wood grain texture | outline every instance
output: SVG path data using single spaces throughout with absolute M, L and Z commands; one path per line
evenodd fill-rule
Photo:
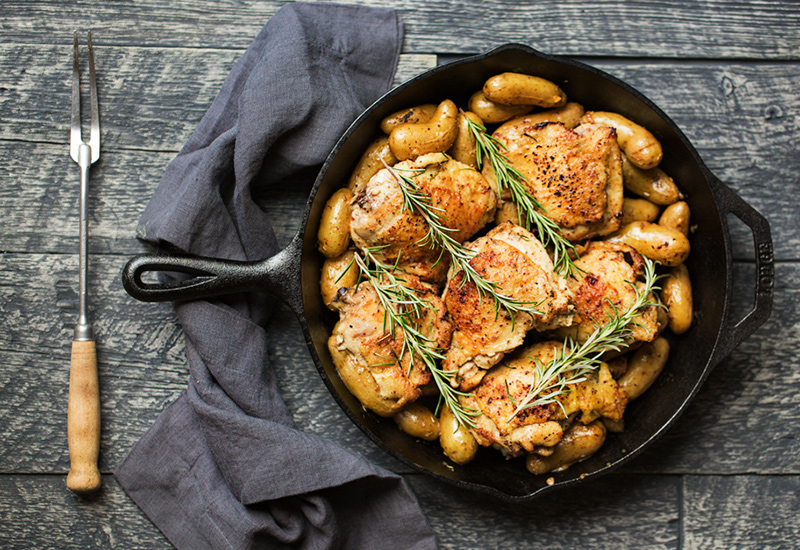
M 546 500 L 511 504 L 437 483 L 423 476 L 414 475 L 407 477 L 435 531 L 442 549 L 531 548 L 565 549 L 584 548 L 616 550 L 626 548 L 661 550 L 678 548 L 679 528 L 680 478 L 672 476 L 611 475 L 586 485 L 580 492 L 557 492 Z
M 98 494 L 87 497 L 78 496 L 64 489 L 64 476 L 56 475 L 40 476 L 0 476 L 0 515 L 3 519 L 4 528 L 0 531 L 0 547 L 10 550 L 45 549 L 83 549 L 116 548 L 128 550 L 165 550 L 173 548 L 167 540 L 124 492 L 112 476 L 103 476 L 103 487 Z
M 245 51 L 241 50 L 203 50 L 129 47 L 104 47 L 94 45 L 102 127 L 101 162 L 107 157 L 107 153 L 121 148 L 178 152 L 211 104 L 230 70 Z M 60 45 L 0 44 L 0 70 L 4 75 L 0 97 L 0 139 L 67 143 L 69 134 L 72 48 L 71 43 Z M 394 84 L 402 82 L 435 65 L 435 55 L 401 55 Z M 36 65 L 37 71 L 27 70 Z
M 757 548 L 761 550 L 779 550 L 795 548 L 800 537 L 800 478 L 784 476 L 739 476 L 735 477 L 693 476 L 684 477 L 683 492 L 683 535 L 684 547 L 688 550 L 722 550 L 732 548 Z
M 688 412 L 653 450 L 632 463 L 629 469 L 640 472 L 771 473 L 800 473 L 798 438 L 800 381 L 795 345 L 800 338 L 800 315 L 794 306 L 800 296 L 800 263 L 787 263 L 778 265 L 777 293 L 784 298 L 776 303 L 772 321 L 744 343 L 713 372 Z M 0 346 L 10 368 L 0 370 L 0 416 L 14 420 L 0 425 L 0 437 L 9 444 L 0 448 L 0 472 L 44 473 L 55 467 L 67 471 L 65 428 L 68 347 L 78 305 L 71 274 L 77 269 L 77 259 L 66 255 L 5 254 L 0 262 L 0 327 Z M 117 278 L 125 257 L 101 255 L 90 264 L 90 311 L 98 344 L 102 410 L 101 471 L 110 472 L 169 402 L 185 388 L 187 375 L 182 333 L 169 304 L 141 304 L 126 295 Z M 329 438 L 391 469 L 405 471 L 352 425 L 322 384 L 306 347 L 298 322 L 287 308 L 278 305 L 268 327 L 270 358 L 289 409 L 301 429 Z M 735 294 L 739 310 L 746 311 L 750 297 L 743 289 Z M 768 441 L 757 453 L 752 452 L 755 441 Z
M 800 159 L 795 153 L 795 137 L 800 134 L 800 118 L 790 115 L 800 109 L 800 97 L 792 91 L 800 88 L 800 65 L 751 66 L 747 65 L 710 66 L 700 65 L 606 63 L 597 65 L 637 87 L 656 101 L 686 133 L 713 172 L 768 218 L 773 228 L 776 259 L 796 259 L 800 243 L 800 227 L 791 221 L 796 217 L 797 204 L 785 198 L 800 195 Z M 104 119 L 104 146 L 110 149 L 93 169 L 90 191 L 90 244 L 92 252 L 131 253 L 139 249 L 132 237 L 136 221 L 167 165 L 204 113 L 213 93 L 192 108 L 192 96 L 177 94 L 160 98 L 141 87 L 121 89 L 117 98 L 109 97 L 108 115 Z M 24 91 L 48 87 L 35 82 L 39 77 L 29 77 L 14 88 L 16 100 L 0 101 L 0 118 L 10 121 L 0 127 L 0 167 L 12 176 L 0 190 L 0 198 L 8 204 L 9 221 L 18 229 L 3 240 L 4 250 L 72 252 L 77 228 L 77 172 L 65 152 L 67 132 L 66 93 L 58 100 L 64 103 L 60 107 L 40 96 L 23 102 Z M 215 69 L 202 66 L 214 57 L 177 52 L 182 67 L 222 73 L 224 63 Z M 193 78 L 172 70 L 161 73 L 163 80 L 157 84 L 160 89 L 179 89 Z M 735 230 L 734 255 L 738 258 L 752 258 L 749 232 Z M 412 76 L 431 64 L 431 58 L 419 56 L 405 64 L 399 78 Z M 293 214 L 278 219 L 296 220 L 305 203 L 304 193 L 280 204 Z M 132 72 L 158 70 L 146 64 L 127 69 Z M 309 189 L 315 173 L 304 174 L 304 189 Z M 152 111 L 161 110 L 162 127 Z M 158 149 L 164 153 L 141 151 L 143 147 Z M 29 105 L 21 114 L 15 115 L 21 104 Z M 272 198 L 265 192 L 264 203 L 268 205 Z M 26 136 L 26 141 L 19 142 L 14 136 Z M 61 119 L 54 127 L 48 121 Z
M 796 3 L 707 0 L 688 3 L 677 0 L 584 2 L 562 2 L 551 0 L 532 2 L 506 2 L 502 0 L 454 3 L 450 0 L 415 1 L 411 0 L 351 0 L 351 4 L 395 8 L 406 27 L 405 52 L 473 53 L 507 42 L 525 42 L 542 49 L 573 55 L 745 58 L 760 59 L 766 58 L 797 59 L 800 52 L 797 39 L 800 22 L 800 10 Z M 151 0 L 122 4 L 107 2 L 94 3 L 90 11 L 82 4 L 39 1 L 32 4 L 23 0 L 7 0 L 0 5 L 0 18 L 3 22 L 3 40 L 24 43 L 70 42 L 72 29 L 92 27 L 98 44 L 162 46 L 201 48 L 245 48 L 284 1 L 200 2 L 178 1 L 166 3 Z
M 136 221 L 165 169 L 206 111 L 230 69 L 282 0 L 85 2 L 6 0 L 0 3 L 0 193 L 0 360 L 0 548 L 81 548 L 169 549 L 171 545 L 108 475 L 161 413 L 186 387 L 188 376 L 182 330 L 169 304 L 141 304 L 125 295 L 118 278 L 126 258 L 147 248 L 134 238 Z M 382 452 L 348 420 L 319 378 L 293 313 L 278 304 L 268 326 L 270 363 L 277 373 L 281 392 L 299 428 L 327 438 L 407 477 L 444 549 L 523 548 L 771 549 L 795 547 L 800 532 L 800 346 L 800 230 L 798 226 L 800 103 L 800 3 L 726 0 L 553 1 L 351 0 L 358 5 L 395 7 L 406 27 L 396 85 L 445 59 L 482 52 L 508 41 L 525 43 L 548 53 L 570 55 L 617 76 L 645 94 L 680 126 L 712 172 L 770 220 L 775 241 L 776 296 L 771 320 L 716 367 L 688 410 L 659 442 L 625 468 L 576 490 L 557 493 L 546 501 L 512 505 L 446 485 L 410 470 Z M 97 337 L 102 411 L 100 469 L 104 473 L 101 493 L 85 500 L 63 486 L 69 465 L 66 430 L 69 347 L 77 314 L 77 169 L 67 155 L 72 30 L 94 30 L 103 130 L 103 156 L 93 168 L 90 189 L 90 312 Z M 280 243 L 285 245 L 297 229 L 316 170 L 310 169 L 257 194 L 275 228 Z M 738 224 L 733 229 L 735 318 L 744 315 L 752 303 L 754 267 L 750 232 Z

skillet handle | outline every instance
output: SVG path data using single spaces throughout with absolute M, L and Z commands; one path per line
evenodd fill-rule
M 273 256 L 261 261 L 247 262 L 188 256 L 152 254 L 139 255 L 129 260 L 122 271 L 122 284 L 126 291 L 137 300 L 148 302 L 190 300 L 256 290 L 269 292 L 283 299 L 296 313 L 302 311 L 302 297 L 299 279 L 302 241 L 298 233 L 287 247 Z M 188 279 L 167 283 L 149 283 L 142 280 L 144 273 L 164 271 L 191 275 Z
M 716 178 L 712 178 L 715 184 L 713 188 L 721 214 L 726 233 L 729 233 L 727 222 L 727 214 L 733 214 L 750 228 L 754 238 L 756 268 L 755 299 L 753 309 L 743 318 L 735 324 L 731 324 L 730 311 L 721 331 L 719 340 L 715 349 L 712 364 L 719 362 L 747 337 L 767 321 L 771 313 L 774 288 L 774 266 L 773 243 L 768 221 L 736 193 Z

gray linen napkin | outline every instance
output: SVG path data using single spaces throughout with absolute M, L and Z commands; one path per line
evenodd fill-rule
M 403 479 L 323 439 L 298 431 L 281 397 L 267 358 L 269 335 L 263 327 L 274 298 L 241 295 L 218 300 L 177 303 L 175 308 L 184 329 L 190 378 L 187 390 L 169 407 L 130 452 L 114 474 L 123 488 L 178 549 L 232 548 L 436 548 L 434 536 L 414 496 Z M 349 123 L 390 86 L 402 41 L 402 28 L 393 10 L 322 4 L 285 4 L 267 24 L 227 78 L 219 94 L 186 145 L 170 165 L 141 218 L 138 233 L 142 239 L 195 254 L 237 260 L 263 259 L 278 251 L 267 215 L 253 202 L 254 187 L 268 185 L 304 167 L 320 164 Z

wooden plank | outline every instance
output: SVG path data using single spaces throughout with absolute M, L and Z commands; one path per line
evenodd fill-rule
M 800 97 L 791 91 L 800 87 L 800 67 L 774 66 L 769 67 L 650 64 L 635 66 L 609 64 L 602 66 L 651 95 L 663 95 L 661 104 L 693 141 L 711 170 L 757 209 L 766 213 L 774 231 L 776 259 L 797 259 L 800 246 L 800 228 L 795 224 L 796 204 L 785 197 L 800 195 L 800 159 L 794 152 L 793 136 L 800 134 L 800 120 L 787 114 L 800 108 Z M 0 125 L 0 165 L 11 177 L 0 190 L 0 197 L 7 206 L 7 222 L 18 229 L 4 238 L 4 250 L 74 252 L 77 221 L 77 169 L 66 154 L 66 95 L 60 113 L 50 112 L 50 103 L 41 97 L 30 103 L 30 111 L 15 119 L 9 114 L 18 102 L 0 102 L 0 116 L 10 124 Z M 171 107 L 156 106 L 155 97 L 137 102 L 129 99 L 138 93 L 146 99 L 149 93 L 140 89 L 126 90 L 114 101 L 108 118 L 120 117 L 109 132 L 123 150 L 111 148 L 93 168 L 90 197 L 91 251 L 129 254 L 141 249 L 131 238 L 140 213 L 175 151 L 156 153 L 137 150 L 142 147 L 177 148 L 202 115 L 205 105 L 183 105 L 181 96 L 165 100 Z M 295 221 L 305 202 L 305 193 L 297 193 L 290 198 L 276 198 L 280 209 L 290 208 L 292 215 L 275 217 L 277 226 Z M 165 120 L 166 128 L 148 120 L 147 102 L 153 102 L 152 106 L 182 113 L 183 126 Z M 752 241 L 747 230 L 734 231 L 734 253 L 737 258 L 752 258 Z M 419 70 L 433 60 L 424 57 L 406 65 L 404 76 Z M 312 170 L 285 188 L 294 188 L 298 183 L 308 190 L 315 174 Z M 160 88 L 180 87 L 181 78 L 167 70 L 171 84 L 161 82 Z M 60 116 L 63 127 L 56 133 L 43 120 Z M 27 81 L 20 88 L 37 89 L 34 81 Z M 685 93 L 676 93 L 684 83 L 690 90 Z M 183 60 L 189 65 L 191 60 L 204 61 L 195 56 Z M 12 140 L 12 136 L 25 136 L 25 141 Z M 274 198 L 264 192 L 266 204 Z M 684 101 L 687 94 L 695 99 L 690 102 Z M 126 131 L 112 129 L 123 125 Z
M 736 181 L 742 170 L 734 160 L 756 156 L 744 175 L 765 176 L 760 170 L 773 169 L 792 158 L 789 136 L 797 135 L 800 123 L 789 114 L 800 108 L 800 100 L 794 92 L 800 85 L 800 64 L 775 64 L 652 62 L 627 60 L 623 62 L 597 61 L 591 64 L 624 80 L 644 93 L 676 121 L 722 179 Z M 177 152 L 192 132 L 216 95 L 225 77 L 242 52 L 236 51 L 122 47 L 97 47 L 98 85 L 102 115 L 104 152 L 124 148 Z M 54 45 L 0 44 L 0 68 L 5 76 L 0 102 L 0 139 L 68 143 L 70 80 L 70 47 Z M 434 62 L 433 56 L 404 56 L 395 79 L 397 84 L 429 68 Z M 772 162 L 759 158 L 759 151 L 773 152 Z M 30 65 L 41 67 L 36 71 L 25 70 Z
M 662 550 L 678 548 L 680 478 L 672 476 L 611 475 L 583 486 L 578 490 L 553 493 L 543 499 L 525 503 L 506 503 L 489 496 L 468 492 L 445 485 L 420 475 L 406 476 L 418 497 L 420 504 L 437 536 L 441 549 L 534 548 L 563 549 L 585 548 L 616 550 L 622 548 Z
M 792 430 L 800 423 L 800 375 L 796 352 L 800 315 L 794 306 L 800 297 L 800 263 L 778 264 L 778 296 L 772 321 L 742 345 L 714 371 L 688 412 L 654 450 L 633 463 L 630 468 L 638 472 L 799 473 L 800 448 Z M 6 369 L 0 369 L 0 417 L 11 419 L 0 427 L 0 437 L 8 443 L 0 448 L 0 472 L 33 472 L 66 471 L 65 418 L 69 344 L 77 310 L 75 287 L 77 259 L 66 255 L 6 254 L 0 257 L 0 327 L 0 344 Z M 91 264 L 90 309 L 98 343 L 104 421 L 101 465 L 106 472 L 113 468 L 157 417 L 159 412 L 186 387 L 186 372 L 182 333 L 169 304 L 141 304 L 126 295 L 117 280 L 124 257 L 101 255 Z M 298 322 L 287 308 L 278 306 L 269 325 L 270 355 L 284 398 L 300 429 L 326 437 L 387 467 L 406 471 L 381 451 L 349 422 L 322 384 L 304 342 Z M 734 295 L 741 310 L 747 309 L 748 293 L 737 289 Z
M 38 548 L 66 549 L 115 548 L 135 550 L 173 549 L 172 545 L 124 492 L 111 475 L 103 476 L 101 493 L 88 497 L 79 497 L 66 489 L 65 476 L 0 476 L 0 515 L 3 519 L 4 528 L 0 531 L 0 546 L 8 550 Z
M 543 502 L 508 504 L 483 496 L 458 490 L 421 476 L 413 475 L 408 478 L 431 525 L 437 535 L 441 549 L 517 548 L 521 541 L 533 541 L 554 550 L 584 547 L 601 549 L 635 548 L 658 550 L 677 548 L 678 530 L 679 478 L 667 476 L 617 476 L 584 487 L 579 493 L 559 494 Z M 113 478 L 104 475 L 102 492 L 91 500 L 77 497 L 65 489 L 63 476 L 0 476 L 0 514 L 4 519 L 4 528 L 0 534 L 0 546 L 7 549 L 50 548 L 68 549 L 99 548 L 149 549 L 171 547 L 164 537 L 125 494 Z
M 546 1 L 510 3 L 499 0 L 455 3 L 447 0 L 420 2 L 405 0 L 354 0 L 355 5 L 394 7 L 407 28 L 403 51 L 412 52 L 472 53 L 486 50 L 505 42 L 525 42 L 549 52 L 576 55 L 743 58 L 762 59 L 766 58 L 797 59 L 800 12 L 796 3 L 711 0 L 690 3 L 673 0 L 627 2 L 620 0 L 599 3 Z M 209 48 L 244 48 L 284 1 L 242 2 L 190 2 L 183 0 L 167 4 L 150 0 L 120 6 L 113 3 L 96 3 L 88 13 L 85 5 L 7 0 L 0 5 L 0 18 L 3 22 L 4 40 L 22 43 L 48 43 L 54 39 L 66 45 L 71 39 L 71 30 L 91 26 L 99 44 Z
M 773 550 L 795 548 L 800 537 L 800 479 L 796 476 L 740 476 L 728 477 L 706 476 L 685 476 L 683 490 L 683 547 L 688 550 L 720 550 L 732 548 L 757 548 L 763 550 Z
M 243 54 L 242 50 L 204 50 L 97 46 L 95 51 L 102 132 L 101 148 L 105 152 L 125 148 L 153 151 L 178 151 L 206 112 L 236 60 Z M 72 49 L 66 45 L 40 45 L 0 44 L 0 69 L 5 76 L 0 96 L 0 139 L 68 143 L 69 135 Z M 394 83 L 400 83 L 434 66 L 436 59 L 434 55 L 401 55 Z M 36 72 L 27 69 L 33 66 L 37 67 Z

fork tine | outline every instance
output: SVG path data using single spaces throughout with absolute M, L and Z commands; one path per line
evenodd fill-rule
M 88 30 L 88 51 L 90 90 L 91 119 L 90 140 L 89 144 L 91 148 L 91 163 L 98 161 L 100 150 L 100 133 L 99 110 L 96 81 L 94 57 L 92 43 L 92 33 Z
M 71 122 L 70 133 L 70 156 L 76 162 L 78 162 L 78 150 L 82 141 L 81 134 L 80 107 L 80 82 L 78 58 L 78 35 L 76 30 L 74 36 L 73 61 L 72 88 Z

